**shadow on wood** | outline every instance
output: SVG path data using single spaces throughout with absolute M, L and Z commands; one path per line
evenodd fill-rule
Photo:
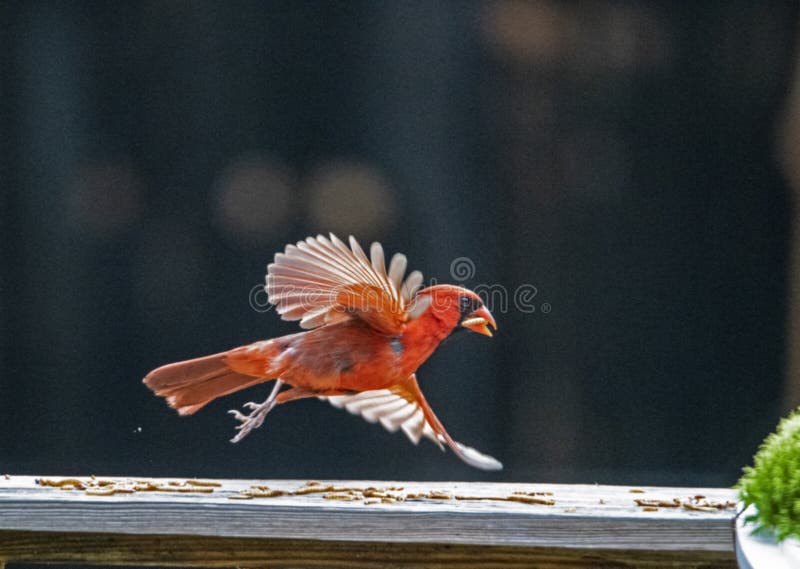
M 701 551 L 667 552 L 601 550 L 424 544 L 235 538 L 213 538 L 189 536 L 165 536 L 63 533 L 11 532 L 1 531 L 0 536 L 0 554 L 9 562 L 102 564 L 107 565 L 144 565 L 222 567 L 264 567 L 376 569 L 386 567 L 388 563 L 393 567 L 490 568 L 555 567 L 561 568 L 608 567 L 681 567 L 736 568 L 736 563 L 732 553 Z

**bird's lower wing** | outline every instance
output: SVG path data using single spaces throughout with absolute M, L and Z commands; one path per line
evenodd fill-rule
M 427 403 L 418 385 L 415 375 L 413 373 L 409 378 L 391 388 L 366 391 L 351 395 L 322 396 L 318 398 L 327 401 L 335 407 L 345 409 L 351 413 L 362 417 L 369 422 L 374 423 L 378 422 L 391 433 L 401 429 L 415 445 L 423 436 L 430 439 L 443 449 L 446 444 L 461 460 L 474 467 L 485 470 L 502 470 L 502 464 L 494 458 L 462 444 L 452 439 Z

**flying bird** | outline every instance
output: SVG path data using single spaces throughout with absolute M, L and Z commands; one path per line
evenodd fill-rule
M 422 288 L 423 276 L 416 270 L 404 278 L 408 261 L 403 254 L 395 253 L 386 269 L 383 247 L 373 242 L 369 258 L 352 235 L 348 245 L 331 233 L 329 238 L 320 235 L 289 245 L 267 266 L 266 296 L 283 320 L 298 322 L 305 331 L 242 346 L 221 353 L 159 367 L 148 374 L 142 382 L 182 415 L 193 414 L 212 400 L 270 380 L 276 381 L 269 396 L 263 403 L 246 402 L 247 415 L 237 410 L 229 411 L 240 423 L 232 442 L 238 442 L 262 424 L 267 414 L 277 405 L 313 396 L 392 431 L 402 430 L 415 445 L 424 436 L 444 450 L 446 446 L 468 465 L 485 470 L 501 470 L 501 462 L 453 439 L 432 410 L 419 387 L 416 372 L 442 342 L 456 330 L 466 329 L 491 337 L 490 327 L 497 328 L 494 318 L 476 293 L 458 286 L 441 284 Z

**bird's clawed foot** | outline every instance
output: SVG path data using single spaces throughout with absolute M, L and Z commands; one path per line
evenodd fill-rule
M 240 441 L 252 431 L 260 427 L 263 423 L 266 416 L 277 403 L 276 399 L 281 387 L 283 383 L 281 380 L 277 380 L 269 397 L 263 403 L 247 402 L 242 406 L 252 411 L 249 415 L 245 415 L 237 410 L 229 410 L 228 413 L 233 415 L 241 424 L 235 428 L 240 431 L 230 441 L 236 443 Z
M 233 415 L 235 419 L 242 423 L 235 428 L 239 431 L 230 442 L 236 443 L 241 440 L 253 430 L 261 426 L 266 416 L 275 405 L 275 401 L 268 400 L 260 404 L 252 402 L 245 403 L 244 407 L 252 411 L 249 415 L 245 415 L 237 410 L 229 410 L 228 412 Z

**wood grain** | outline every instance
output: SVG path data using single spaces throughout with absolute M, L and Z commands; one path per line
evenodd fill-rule
M 730 553 L 703 551 L 665 552 L 545 548 L 394 543 L 234 538 L 213 538 L 189 536 L 165 536 L 65 533 L 15 532 L 0 531 L 0 553 L 7 562 L 159 566 L 332 568 L 373 569 L 390 567 L 415 568 L 430 567 L 459 569 L 524 568 L 576 568 L 599 567 L 676 568 L 680 567 L 736 569 L 735 557 Z
M 306 481 L 246 481 L 224 480 L 204 493 L 149 491 L 103 496 L 36 485 L 34 477 L 13 476 L 8 480 L 0 479 L 0 562 L 74 562 L 108 564 L 281 567 L 420 567 L 425 566 L 448 567 L 735 567 L 732 536 L 734 508 L 700 510 L 675 507 L 636 506 L 636 500 L 668 504 L 699 496 L 719 504 L 735 499 L 732 489 L 646 488 L 528 484 L 440 483 L 356 481 L 323 482 L 338 491 L 299 493 Z M 346 495 L 345 489 L 389 489 L 406 496 L 435 495 L 438 499 L 417 499 L 387 503 L 371 498 L 325 499 L 328 494 Z M 279 496 L 266 498 L 232 499 L 253 486 L 268 487 Z M 552 505 L 505 500 L 532 495 Z M 151 480 L 153 488 L 168 481 Z

